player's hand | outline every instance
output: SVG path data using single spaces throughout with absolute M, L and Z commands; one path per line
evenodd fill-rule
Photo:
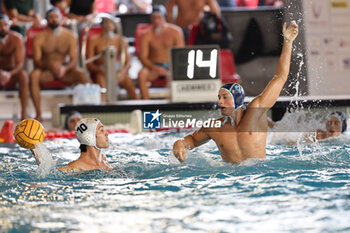
M 157 66 L 156 71 L 159 76 L 167 76 L 169 72 L 168 70 L 160 66 Z
M 298 34 L 298 26 L 295 21 L 293 21 L 289 24 L 288 28 L 286 27 L 287 25 L 286 21 L 283 25 L 283 29 L 282 30 L 285 40 L 288 41 L 293 42 L 297 36 Z
M 64 74 L 65 76 L 66 71 L 66 67 L 64 66 L 60 66 L 60 68 L 59 68 L 57 77 L 60 79 L 63 78 Z
M 1 75 L 0 79 L 0 83 L 2 87 L 3 86 L 6 85 L 9 81 L 11 77 L 11 74 L 9 72 L 5 71 L 2 70 L 0 74 Z
M 181 162 L 184 162 L 186 159 L 186 148 L 183 142 L 183 140 L 178 140 L 174 143 L 173 148 L 173 153 L 176 158 Z

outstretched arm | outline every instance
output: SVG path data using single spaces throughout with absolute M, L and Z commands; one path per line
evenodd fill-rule
M 267 109 L 271 108 L 276 102 L 284 85 L 287 80 L 289 72 L 290 66 L 291 57 L 293 41 L 294 41 L 298 34 L 298 26 L 293 20 L 286 29 L 286 23 L 284 23 L 283 28 L 283 33 L 284 39 L 282 51 L 278 62 L 275 75 L 271 81 L 268 84 L 261 94 L 255 98 L 252 102 L 254 102 L 254 107 L 266 108 Z
M 175 156 L 180 162 L 184 162 L 186 159 L 186 149 L 192 149 L 205 143 L 211 139 L 202 127 L 199 131 L 197 131 L 192 134 L 188 135 L 182 139 L 176 141 L 173 146 L 173 152 Z

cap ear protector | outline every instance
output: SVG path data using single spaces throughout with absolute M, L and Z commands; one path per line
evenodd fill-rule
M 96 147 L 96 132 L 98 124 L 101 123 L 98 119 L 92 118 L 83 118 L 85 119 L 81 119 L 77 124 L 75 128 L 75 131 L 76 137 L 80 144 L 90 146 Z
M 224 85 L 219 89 L 223 89 L 229 92 L 233 100 L 233 102 L 234 110 L 242 106 L 243 106 L 244 102 L 245 95 L 243 87 L 239 84 L 235 83 L 229 83 Z

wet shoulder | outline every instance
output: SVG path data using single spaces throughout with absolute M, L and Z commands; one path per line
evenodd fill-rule
M 73 161 L 71 162 L 65 166 L 59 167 L 58 170 L 64 172 L 75 172 L 82 171 L 82 170 L 78 165 L 77 161 Z

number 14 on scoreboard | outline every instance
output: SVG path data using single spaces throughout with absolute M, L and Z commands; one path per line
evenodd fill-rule
M 209 67 L 209 74 L 211 78 L 216 78 L 217 61 L 218 51 L 217 49 L 213 49 L 210 53 L 210 59 L 208 60 L 203 61 L 203 52 L 200 50 L 190 50 L 188 53 L 188 61 L 187 72 L 187 76 L 190 80 L 194 78 L 194 72 L 195 64 L 199 67 Z

